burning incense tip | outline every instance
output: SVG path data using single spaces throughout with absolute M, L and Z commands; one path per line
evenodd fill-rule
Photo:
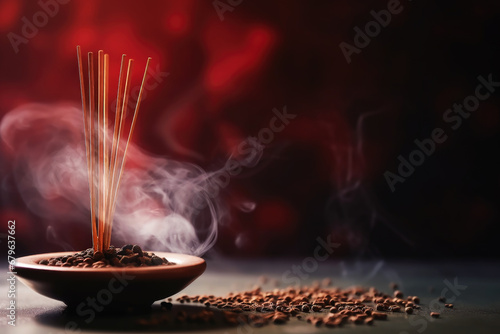
M 111 233 L 116 202 L 116 198 L 124 168 L 128 148 L 136 122 L 148 68 L 151 58 L 148 57 L 138 97 L 130 126 L 127 131 L 125 124 L 130 87 L 133 59 L 128 59 L 128 65 L 125 70 L 126 54 L 122 55 L 117 97 L 117 105 L 114 124 L 109 130 L 113 135 L 111 147 L 107 145 L 108 130 L 109 76 L 109 55 L 100 49 L 97 54 L 97 65 L 94 59 L 94 54 L 89 51 L 87 67 L 88 77 L 87 87 L 84 73 L 82 55 L 80 46 L 77 46 L 77 53 L 84 122 L 84 127 L 90 197 L 91 221 L 94 252 L 101 252 L 109 248 L 111 240 Z M 121 140 L 125 133 L 125 140 Z

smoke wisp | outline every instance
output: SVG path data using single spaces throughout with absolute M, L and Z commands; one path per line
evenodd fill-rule
M 223 214 L 222 205 L 212 193 L 214 177 L 218 172 L 207 172 L 195 165 L 152 156 L 130 143 L 126 163 L 117 197 L 112 236 L 112 243 L 118 241 L 144 245 L 146 249 L 201 255 L 211 248 L 217 239 L 218 224 Z M 0 124 L 0 136 L 13 155 L 13 171 L 19 191 L 28 208 L 41 217 L 68 222 L 90 223 L 90 202 L 83 127 L 83 115 L 81 109 L 69 104 L 46 105 L 42 104 L 29 104 L 17 108 L 5 115 Z

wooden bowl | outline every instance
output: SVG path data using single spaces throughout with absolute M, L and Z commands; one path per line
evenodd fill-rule
M 206 267 L 205 261 L 198 257 L 181 254 L 161 252 L 154 252 L 157 256 L 164 257 L 175 265 L 168 265 L 141 267 L 121 267 L 93 268 L 60 267 L 37 264 L 40 260 L 74 254 L 76 252 L 59 252 L 33 255 L 23 257 L 16 259 L 15 271 L 20 281 L 35 291 L 43 295 L 63 302 L 70 307 L 82 311 L 90 307 L 95 309 L 120 310 L 148 308 L 156 301 L 170 296 L 182 290 L 203 273 Z

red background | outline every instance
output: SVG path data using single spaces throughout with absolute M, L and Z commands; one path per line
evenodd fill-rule
M 133 141 L 149 152 L 172 159 L 191 162 L 210 170 L 220 168 L 237 145 L 247 137 L 256 135 L 271 119 L 273 107 L 298 115 L 266 148 L 261 163 L 234 179 L 219 195 L 230 210 L 225 224 L 221 225 L 215 252 L 232 256 L 280 256 L 312 254 L 318 236 L 331 235 L 343 245 L 334 256 L 498 256 L 494 227 L 498 223 L 499 183 L 497 159 L 499 127 L 498 91 L 486 101 L 445 143 L 392 194 L 383 176 L 385 170 L 397 171 L 399 153 L 406 157 L 414 148 L 413 140 L 427 138 L 435 127 L 441 126 L 444 111 L 474 92 L 479 74 L 500 80 L 498 39 L 500 6 L 494 1 L 436 3 L 429 1 L 402 1 L 403 10 L 348 64 L 339 47 L 340 42 L 353 43 L 355 25 L 361 27 L 373 19 L 369 11 L 387 9 L 387 1 L 254 1 L 244 0 L 220 19 L 212 1 L 69 1 L 25 44 L 20 44 L 17 54 L 7 36 L 11 32 L 21 35 L 24 16 L 33 23 L 33 16 L 42 9 L 36 1 L 4 0 L 0 1 L 0 116 L 24 103 L 39 102 L 80 101 L 75 45 L 81 45 L 84 52 L 103 49 L 111 55 L 111 77 L 117 79 L 120 54 L 125 53 L 137 61 L 133 82 L 139 82 L 146 57 L 152 56 L 152 68 L 170 73 L 156 88 L 146 93 Z M 1 222 L 16 218 L 19 253 L 30 253 L 64 248 L 62 244 L 44 238 L 46 223 L 25 208 L 11 176 L 15 152 L 2 148 L 2 175 Z M 57 232 L 75 250 L 90 246 L 90 228 L 75 227 Z M 238 209 L 244 202 L 255 202 L 255 210 L 247 212 Z

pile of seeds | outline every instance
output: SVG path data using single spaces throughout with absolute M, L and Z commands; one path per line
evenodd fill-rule
M 347 323 L 372 325 L 375 320 L 386 320 L 389 314 L 395 312 L 404 312 L 411 314 L 420 308 L 419 304 L 420 300 L 417 296 L 409 296 L 404 299 L 402 292 L 395 290 L 392 296 L 383 293 L 372 287 L 368 289 L 359 287 L 345 289 L 315 286 L 310 287 L 275 289 L 269 292 L 263 292 L 260 287 L 245 292 L 231 293 L 225 297 L 217 297 L 213 295 L 181 296 L 176 300 L 181 303 L 202 303 L 208 308 L 216 308 L 221 310 L 224 314 L 226 322 L 232 325 L 248 324 L 254 327 L 261 327 L 269 323 L 284 324 L 294 317 L 307 322 L 315 326 L 337 327 Z M 203 312 L 199 317 L 195 314 L 192 320 L 208 322 L 212 320 L 213 312 Z M 178 313 L 175 319 L 179 322 L 189 322 L 190 318 L 184 314 Z M 162 309 L 169 311 L 173 308 L 170 302 L 161 302 Z
M 137 245 L 127 244 L 120 248 L 116 248 L 112 246 L 107 250 L 103 252 L 96 252 L 91 248 L 71 255 L 41 260 L 39 264 L 51 266 L 73 267 L 84 268 L 90 267 L 93 268 L 116 267 L 139 267 L 165 265 L 173 265 L 174 263 L 168 261 L 166 258 L 157 256 L 153 253 L 144 251 Z

